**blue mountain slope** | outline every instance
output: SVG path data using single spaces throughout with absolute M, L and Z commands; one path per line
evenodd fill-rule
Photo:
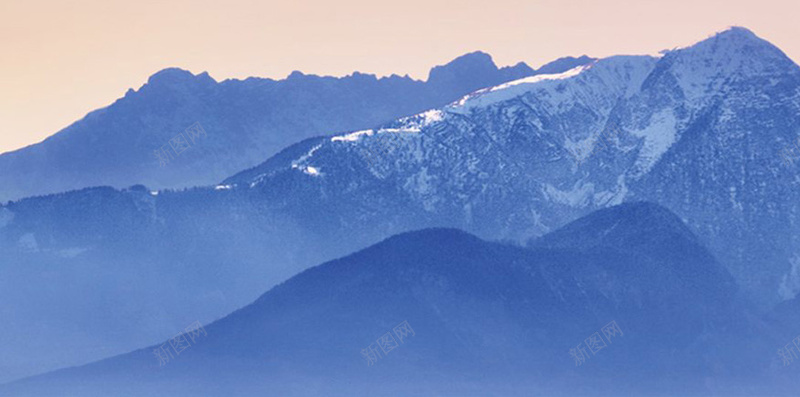
M 46 356 L 25 351 L 63 351 L 59 315 L 85 319 L 89 332 L 74 331 L 83 348 L 80 358 L 86 362 L 169 336 L 165 318 L 213 320 L 249 302 L 266 289 L 308 267 L 370 245 L 400 232 L 433 227 L 457 227 L 486 239 L 531 240 L 595 210 L 624 202 L 645 199 L 662 204 L 678 215 L 735 277 L 745 295 L 768 307 L 796 294 L 800 280 L 798 268 L 797 173 L 779 155 L 795 137 L 799 106 L 800 69 L 778 49 L 744 29 L 735 28 L 697 44 L 660 57 L 624 56 L 607 58 L 557 76 L 533 76 L 474 93 L 448 106 L 354 133 L 306 140 L 287 148 L 264 163 L 226 179 L 220 186 L 149 194 L 145 188 L 118 190 L 100 188 L 23 200 L 0 207 L 0 264 L 10 271 L 0 295 L 12 324 L 0 330 L 0 338 L 16 341 L 33 330 L 42 330 L 41 342 L 0 344 L 0 358 L 22 355 L 31 362 Z M 68 304 L 76 293 L 67 286 L 81 279 L 81 300 L 103 302 L 107 292 L 130 288 L 129 293 L 100 308 L 104 313 L 125 306 L 124 316 L 92 316 L 85 306 Z M 129 321 L 148 325 L 146 334 L 122 332 L 121 338 L 96 343 L 107 327 L 126 331 Z M 31 302 L 29 286 L 44 282 L 57 286 L 39 293 L 40 302 Z M 131 276 L 155 284 L 129 287 Z
M 68 394 L 123 396 L 166 393 L 170 395 L 358 395 L 369 393 L 385 396 L 398 395 L 605 395 L 613 394 L 690 395 L 740 390 L 725 381 L 759 366 L 766 358 L 754 357 L 748 347 L 739 350 L 735 363 L 715 345 L 721 333 L 741 343 L 751 325 L 738 314 L 732 278 L 674 215 L 654 205 L 641 203 L 618 206 L 592 215 L 540 239 L 531 250 L 483 241 L 456 229 L 432 229 L 398 235 L 359 252 L 304 271 L 229 316 L 205 327 L 207 335 L 162 367 L 149 348 L 81 367 L 58 371 L 0 387 L 0 391 L 18 396 Z M 414 332 L 371 366 L 361 357 L 360 351 L 405 320 Z M 578 367 L 568 351 L 613 320 L 622 332 Z M 654 246 L 680 254 L 671 256 L 649 249 Z
M 683 283 L 697 283 L 713 289 L 712 293 L 716 294 L 734 289 L 735 281 L 723 267 L 707 266 L 706 263 L 717 263 L 711 254 L 706 252 L 699 240 L 680 219 L 664 208 L 654 204 L 645 202 L 619 206 L 597 211 L 539 239 L 533 241 L 532 246 L 553 249 L 576 249 L 587 251 L 600 247 L 611 248 L 615 250 L 634 253 L 645 252 L 654 259 L 671 263 L 672 269 L 680 275 Z
M 487 53 L 475 52 L 433 69 L 427 81 L 419 81 L 395 75 L 380 79 L 372 75 L 357 73 L 341 78 L 323 77 L 295 72 L 283 80 L 254 78 L 217 82 L 206 73 L 196 75 L 176 68 L 166 69 L 154 74 L 138 91 L 131 90 L 108 107 L 94 111 L 41 143 L 0 155 L 0 201 L 101 185 L 109 185 L 119 188 L 141 183 L 156 188 L 183 187 L 212 184 L 236 172 L 259 163 L 288 145 L 309 137 L 367 127 L 448 103 L 474 90 L 538 73 L 523 63 L 510 67 L 498 68 Z M 171 151 L 170 140 L 199 122 L 205 132 L 189 139 L 190 148 L 177 154 L 173 150 L 170 162 L 162 166 L 153 152 L 163 147 Z M 583 57 L 563 59 L 543 67 L 550 72 L 592 59 Z
M 667 53 L 662 57 L 610 57 L 560 76 L 534 77 L 476 92 L 446 107 L 316 144 L 301 156 L 283 164 L 266 163 L 223 182 L 244 189 L 269 191 L 282 198 L 298 197 L 289 209 L 302 214 L 310 206 L 343 208 L 335 218 L 317 218 L 311 228 L 354 217 L 364 202 L 380 202 L 400 196 L 408 203 L 404 208 L 380 207 L 370 214 L 377 220 L 395 213 L 422 211 L 424 223 L 459 227 L 487 238 L 505 238 L 520 241 L 535 238 L 593 210 L 627 201 L 645 200 L 659 203 L 677 213 L 730 269 L 749 297 L 767 307 L 800 292 L 798 168 L 781 155 L 797 140 L 800 129 L 800 68 L 777 48 L 744 28 L 733 28 L 697 44 Z M 313 206 L 306 198 L 318 200 Z

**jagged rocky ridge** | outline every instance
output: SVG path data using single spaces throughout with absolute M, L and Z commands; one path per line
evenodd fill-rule
M 797 139 L 800 119 L 800 68 L 777 48 L 743 28 L 733 28 L 693 46 L 666 53 L 663 57 L 625 56 L 606 58 L 558 76 L 535 76 L 474 93 L 446 107 L 372 129 L 302 145 L 307 151 L 281 161 L 271 161 L 223 182 L 236 187 L 274 192 L 290 211 L 301 212 L 301 207 L 337 207 L 334 217 L 343 224 L 363 214 L 368 203 L 405 200 L 408 213 L 419 211 L 434 224 L 457 226 L 486 237 L 522 240 L 542 234 L 592 210 L 630 200 L 644 199 L 665 205 L 682 217 L 727 264 L 750 296 L 765 304 L 795 296 L 800 284 L 800 263 L 798 209 L 800 202 L 798 168 L 786 164 L 779 153 Z M 381 219 L 400 212 L 396 207 L 378 204 L 370 216 Z M 317 228 L 331 220 L 321 216 L 313 219 Z M 275 185 L 292 187 L 275 191 Z
M 217 82 L 205 72 L 197 75 L 177 68 L 165 69 L 151 76 L 139 90 L 131 90 L 108 107 L 97 110 L 40 143 L 0 155 L 0 201 L 102 185 L 120 188 L 142 183 L 158 189 L 212 184 L 241 170 L 259 163 L 288 145 L 312 136 L 368 127 L 448 103 L 472 91 L 539 73 L 522 62 L 512 67 L 498 68 L 487 53 L 474 52 L 432 69 L 426 82 L 395 75 L 383 78 L 357 72 L 343 78 L 323 77 L 295 72 L 283 80 L 255 78 Z M 542 71 L 562 71 L 593 60 L 585 56 L 580 58 L 564 58 L 543 66 Z M 178 146 L 173 150 L 171 140 L 198 122 L 203 130 L 185 138 L 188 150 Z M 161 155 L 170 159 L 163 165 L 154 152 L 162 148 L 171 155 Z

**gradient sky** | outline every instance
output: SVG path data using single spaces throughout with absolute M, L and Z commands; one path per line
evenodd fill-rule
M 692 44 L 732 25 L 744 26 L 783 49 L 794 60 L 800 59 L 798 16 L 800 4 L 797 0 L 609 0 L 599 1 L 535 0 L 451 1 L 429 0 L 380 1 L 376 0 L 259 1 L 249 0 L 204 1 L 173 0 L 143 1 L 89 0 L 40 1 L 36 0 L 0 0 L 0 153 L 38 142 L 77 120 L 93 109 L 109 105 L 129 88 L 138 89 L 152 73 L 173 65 L 198 73 L 205 71 L 218 80 L 251 76 L 283 78 L 292 71 L 339 76 L 357 71 L 386 75 L 394 73 L 425 79 L 429 68 L 467 52 L 481 49 L 491 54 L 500 66 L 523 61 L 535 67 L 561 56 L 586 54 L 597 57 L 619 54 L 655 53 L 661 50 Z

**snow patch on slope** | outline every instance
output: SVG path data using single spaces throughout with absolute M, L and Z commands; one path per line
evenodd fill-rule
M 543 184 L 544 192 L 550 201 L 576 208 L 584 207 L 589 204 L 595 187 L 593 183 L 586 183 L 582 181 L 577 181 L 571 190 L 561 190 L 550 184 Z
M 355 142 L 364 136 L 371 136 L 386 133 L 419 133 L 421 129 L 444 119 L 444 114 L 441 110 L 433 109 L 425 112 L 399 119 L 395 122 L 382 128 L 375 130 L 371 129 L 358 131 L 332 137 L 330 142 Z
M 350 133 L 343 135 L 331 137 L 332 142 L 340 141 L 345 142 L 353 142 L 357 141 L 364 135 L 373 135 L 374 131 L 371 129 L 367 130 L 363 130 Z
M 599 192 L 594 195 L 594 204 L 599 207 L 607 207 L 622 204 L 629 191 L 628 187 L 627 187 L 625 175 L 619 175 L 617 178 L 617 183 L 615 189 Z
M 453 113 L 465 114 L 470 110 L 477 107 L 485 107 L 500 102 L 515 98 L 528 92 L 544 83 L 551 83 L 572 78 L 591 68 L 594 64 L 590 64 L 574 68 L 562 73 L 531 76 L 493 87 L 477 91 L 466 96 L 447 107 L 447 111 Z
M 579 66 L 562 73 L 556 74 L 546 74 L 531 76 L 505 83 L 488 89 L 489 92 L 504 90 L 508 88 L 518 86 L 522 84 L 533 84 L 549 80 L 561 80 L 573 77 L 590 68 L 591 64 Z
M 292 162 L 291 169 L 298 169 L 302 171 L 308 175 L 317 176 L 321 175 L 319 168 L 311 166 L 308 162 L 311 157 L 313 157 L 314 153 L 322 147 L 322 143 L 313 147 L 309 152 L 302 156 L 298 159 Z
M 379 158 L 392 157 L 395 149 L 399 145 L 397 141 L 384 139 L 393 137 L 385 134 L 419 134 L 423 128 L 435 123 L 440 122 L 445 119 L 445 113 L 437 109 L 433 109 L 411 116 L 401 118 L 380 128 L 359 131 L 332 137 L 329 141 L 355 144 L 363 138 L 366 140 L 355 147 L 360 147 L 362 155 L 367 163 L 374 166 Z M 313 155 L 313 151 L 320 147 L 316 147 L 307 155 L 302 157 L 293 163 L 292 168 L 298 168 L 309 157 Z M 312 167 L 308 167 L 303 170 L 310 175 L 319 175 L 319 169 Z M 410 154 L 420 162 L 423 155 L 417 146 L 415 151 Z M 402 138 L 408 137 L 410 135 L 393 135 Z M 374 175 L 382 177 L 375 172 L 372 166 Z
M 677 120 L 672 109 L 666 109 L 656 113 L 652 116 L 649 124 L 643 129 L 631 131 L 631 134 L 644 139 L 643 145 L 638 158 L 634 166 L 634 172 L 637 176 L 648 172 L 668 149 L 677 141 Z

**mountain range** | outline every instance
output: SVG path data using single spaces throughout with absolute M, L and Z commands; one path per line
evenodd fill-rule
M 96 187 L 10 202 L 0 208 L 0 255 L 4 277 L 0 278 L 0 310 L 8 325 L 0 329 L 0 368 L 20 376 L 112 356 L 165 338 L 192 321 L 212 322 L 257 299 L 260 294 L 307 268 L 346 255 L 408 231 L 435 228 L 458 228 L 485 240 L 498 240 L 532 250 L 578 249 L 592 240 L 590 227 L 584 236 L 570 222 L 614 205 L 642 201 L 654 202 L 677 215 L 687 231 L 667 233 L 706 247 L 739 287 L 725 289 L 723 302 L 754 302 L 752 318 L 771 313 L 782 319 L 800 289 L 798 170 L 785 164 L 778 154 L 797 138 L 800 119 L 800 68 L 777 48 L 744 28 L 733 28 L 694 45 L 655 56 L 619 56 L 574 63 L 549 74 L 520 75 L 521 66 L 506 70 L 498 80 L 517 79 L 474 91 L 450 103 L 391 121 L 350 129 L 328 125 L 327 135 L 307 138 L 286 147 L 259 165 L 221 178 L 216 185 L 180 190 L 158 190 L 140 185 L 127 188 Z M 635 239 L 648 225 L 635 224 L 615 244 L 639 243 L 671 261 L 670 269 L 679 269 L 700 279 L 711 278 L 722 288 L 720 272 L 694 267 L 670 245 L 658 248 Z M 429 81 L 450 81 L 445 68 L 432 71 Z M 693 284 L 681 278 L 666 285 L 681 291 Z M 695 370 L 716 379 L 715 363 Z M 738 344 L 749 338 L 739 335 L 720 338 Z M 200 120 L 211 140 L 214 125 Z M 795 322 L 781 324 L 782 332 L 791 332 Z M 746 322 L 747 333 L 761 325 Z M 667 307 L 658 312 L 677 318 Z M 569 228 L 568 237 L 553 238 Z M 775 356 L 771 346 L 764 359 Z
M 111 105 L 93 112 L 40 143 L 0 155 L 0 202 L 31 196 L 104 185 L 122 188 L 137 184 L 145 184 L 153 188 L 174 188 L 213 184 L 234 173 L 257 164 L 291 144 L 308 137 L 368 127 L 449 103 L 474 90 L 541 73 L 559 72 L 594 60 L 586 56 L 562 58 L 535 70 L 522 62 L 514 66 L 498 68 L 487 53 L 474 52 L 432 69 L 426 82 L 395 75 L 382 78 L 357 72 L 342 78 L 324 77 L 296 72 L 281 80 L 254 78 L 217 82 L 205 72 L 197 75 L 177 68 L 169 68 L 156 73 L 138 90 L 131 89 Z M 202 128 L 199 132 L 191 130 L 196 124 Z
M 163 362 L 153 353 L 161 344 L 81 367 L 67 369 L 1 386 L 0 391 L 16 396 L 85 395 L 139 396 L 163 393 L 180 397 L 201 394 L 234 395 L 395 395 L 500 396 L 569 393 L 573 395 L 709 395 L 737 390 L 740 382 L 762 374 L 772 359 L 770 344 L 752 339 L 760 323 L 745 317 L 735 302 L 736 285 L 732 277 L 677 217 L 664 208 L 648 203 L 631 203 L 596 212 L 539 239 L 528 249 L 484 241 L 455 229 L 430 229 L 397 235 L 351 255 L 309 269 L 276 286 L 249 305 L 199 330 L 188 347 Z M 602 345 L 583 345 L 586 356 L 571 355 L 571 350 L 603 328 Z M 374 356 L 364 353 L 386 334 L 392 335 Z M 747 391 L 780 390 L 777 385 L 751 383 Z M 736 352 L 720 348 L 721 334 L 727 342 L 743 344 Z
M 537 237 L 593 210 L 631 200 L 646 200 L 664 205 L 686 221 L 731 270 L 747 296 L 766 306 L 798 294 L 800 181 L 796 167 L 787 167 L 778 153 L 798 138 L 800 116 L 800 68 L 777 48 L 744 28 L 733 28 L 690 47 L 670 51 L 659 58 L 647 56 L 615 56 L 556 75 L 534 76 L 473 93 L 450 105 L 364 131 L 299 144 L 255 168 L 223 181 L 234 189 L 256 190 L 315 229 L 346 227 L 356 219 L 413 218 L 415 223 L 457 227 L 485 237 L 521 241 Z M 358 226 L 352 232 L 374 233 Z

